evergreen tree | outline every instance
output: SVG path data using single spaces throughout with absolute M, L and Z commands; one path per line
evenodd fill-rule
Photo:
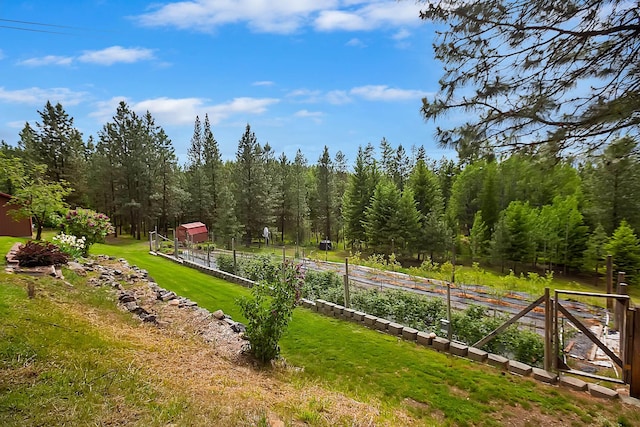
M 353 248 L 355 243 L 366 242 L 367 238 L 363 222 L 365 218 L 365 212 L 373 195 L 375 187 L 377 184 L 378 175 L 374 172 L 375 163 L 368 163 L 367 158 L 366 151 L 359 147 L 354 168 L 354 173 L 349 176 L 349 180 L 343 196 L 343 211 L 346 237 L 350 242 Z
M 295 239 L 297 245 L 304 241 L 305 231 L 305 224 L 307 217 L 308 205 L 305 181 L 307 173 L 307 161 L 300 149 L 298 149 L 292 167 L 293 205 L 292 203 L 294 222 L 295 220 Z
M 82 135 L 74 126 L 74 119 L 70 117 L 61 104 L 52 105 L 48 100 L 42 111 L 38 111 L 41 121 L 36 123 L 36 130 L 27 123 L 20 134 L 21 138 L 19 143 L 24 152 L 26 159 L 33 163 L 46 165 L 47 171 L 47 178 L 52 181 L 72 183 L 73 187 L 76 191 L 68 194 L 65 200 L 74 205 L 86 204 L 87 182 L 84 172 L 85 166 L 85 155 L 86 147 L 82 139 Z
M 197 115 L 194 124 L 194 130 L 187 153 L 188 159 L 186 167 L 186 178 L 187 190 L 191 196 L 189 204 L 190 208 L 189 213 L 189 221 L 197 221 L 208 222 L 209 229 L 211 226 L 211 219 L 207 212 L 210 205 L 210 194 L 204 167 L 203 132 L 200 120 Z
M 202 144 L 203 170 L 204 180 L 206 184 L 207 196 L 206 201 L 208 202 L 205 208 L 206 213 L 205 216 L 207 222 L 210 226 L 210 229 L 214 231 L 214 236 L 217 236 L 214 230 L 222 228 L 218 223 L 220 217 L 228 214 L 219 211 L 219 195 L 222 190 L 227 184 L 221 179 L 222 169 L 222 161 L 218 143 L 212 132 L 208 115 L 206 113 L 204 123 Z
M 588 209 L 587 213 L 593 222 L 602 224 L 606 232 L 610 233 L 619 226 L 622 220 L 626 220 L 633 228 L 640 228 L 640 152 L 637 141 L 627 137 L 616 140 L 609 145 L 596 159 L 585 166 L 583 170 L 585 194 L 588 200 Z
M 427 6 L 420 14 L 423 19 L 444 25 L 435 44 L 435 56 L 444 63 L 444 75 L 439 79 L 440 92 L 423 100 L 423 113 L 426 119 L 436 120 L 440 117 L 459 113 L 467 117 L 448 129 L 438 129 L 439 143 L 450 148 L 471 147 L 475 151 L 531 148 L 546 145 L 548 152 L 577 151 L 590 152 L 595 147 L 617 137 L 621 131 L 638 136 L 638 89 L 640 85 L 638 35 L 637 2 L 598 0 L 587 2 L 572 0 L 553 2 L 538 0 L 479 0 L 474 2 L 440 0 L 424 2 Z
M 598 284 L 599 273 L 599 269 L 605 259 L 606 252 L 605 251 L 605 247 L 608 241 L 608 237 L 602 225 L 598 224 L 597 226 L 590 235 L 587 241 L 586 248 L 583 255 L 583 268 L 594 271 L 595 283 Z
M 472 260 L 480 258 L 484 256 L 486 252 L 488 241 L 488 228 L 483 220 L 482 211 L 477 211 L 474 216 L 474 219 L 472 227 L 470 231 L 470 247 Z
M 252 132 L 249 124 L 247 124 L 245 131 L 239 142 L 236 155 L 235 176 L 234 182 L 235 186 L 236 215 L 242 227 L 245 244 L 249 247 L 254 237 L 262 235 L 263 228 L 268 224 L 269 214 L 262 148 L 259 144 L 254 132 Z
M 332 239 L 332 228 L 334 224 L 333 209 L 334 192 L 333 171 L 333 164 L 327 146 L 325 146 L 322 154 L 318 161 L 316 171 L 317 205 L 318 207 L 316 213 L 318 216 L 318 229 L 322 234 L 322 239 Z
M 612 256 L 615 270 L 625 272 L 625 280 L 630 284 L 636 284 L 640 270 L 640 241 L 628 223 L 624 219 L 615 231 L 606 245 L 605 250 Z

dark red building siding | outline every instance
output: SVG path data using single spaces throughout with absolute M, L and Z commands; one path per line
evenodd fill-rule
M 11 196 L 4 193 L 0 193 L 0 236 L 25 237 L 32 237 L 32 223 L 31 218 L 16 221 L 9 213 L 14 207 L 7 204 L 11 198 Z

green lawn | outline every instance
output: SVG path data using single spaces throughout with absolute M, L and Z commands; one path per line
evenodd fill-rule
M 293 321 L 281 342 L 282 354 L 288 362 L 304 369 L 302 376 L 291 380 L 319 382 L 332 389 L 348 393 L 361 399 L 380 399 L 392 406 L 405 406 L 406 399 L 424 404 L 429 410 L 411 409 L 430 420 L 433 409 L 443 414 L 447 421 L 462 425 L 471 424 L 491 424 L 495 414 L 516 406 L 527 408 L 534 405 L 543 410 L 561 414 L 573 414 L 588 424 L 594 420 L 597 412 L 584 400 L 565 391 L 539 384 L 534 381 L 503 374 L 492 368 L 429 350 L 348 322 L 324 317 L 305 309 L 296 309 Z M 235 299 L 248 293 L 246 289 L 148 254 L 148 244 L 121 238 L 116 245 L 95 245 L 91 252 L 95 254 L 102 253 L 125 258 L 131 263 L 146 269 L 159 284 L 197 302 L 211 311 L 221 309 L 237 320 L 243 320 L 235 303 Z

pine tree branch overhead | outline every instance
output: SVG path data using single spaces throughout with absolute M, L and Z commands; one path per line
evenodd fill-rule
M 420 19 L 446 25 L 446 30 L 439 32 L 434 46 L 436 58 L 444 63 L 444 73 L 440 81 L 440 92 L 433 97 L 423 99 L 422 113 L 426 119 L 437 120 L 446 116 L 456 118 L 450 128 L 437 128 L 437 136 L 442 146 L 475 153 L 511 150 L 546 144 L 558 152 L 589 152 L 622 135 L 638 136 L 640 121 L 640 0 L 481 0 L 473 2 L 461 0 L 427 2 Z

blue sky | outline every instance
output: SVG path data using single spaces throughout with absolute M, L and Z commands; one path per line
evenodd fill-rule
M 352 165 L 358 146 L 371 142 L 377 148 L 383 136 L 394 146 L 424 146 L 430 158 L 452 157 L 451 151 L 439 149 L 434 141 L 435 124 L 424 121 L 420 114 L 421 98 L 437 91 L 442 66 L 433 60 L 434 27 L 418 18 L 420 6 L 413 1 L 375 0 L 273 0 L 107 1 L 38 1 L 0 0 L 0 139 L 15 145 L 26 120 L 34 125 L 47 100 L 62 103 L 85 138 L 96 135 L 115 113 L 117 103 L 124 99 L 138 114 L 149 110 L 170 137 L 182 164 L 185 158 L 196 115 L 209 115 L 214 133 L 225 159 L 232 159 L 248 122 L 261 144 L 268 142 L 277 154 L 284 152 L 291 158 L 300 147 L 311 164 L 316 162 L 325 144 L 333 155 L 341 149 Z

